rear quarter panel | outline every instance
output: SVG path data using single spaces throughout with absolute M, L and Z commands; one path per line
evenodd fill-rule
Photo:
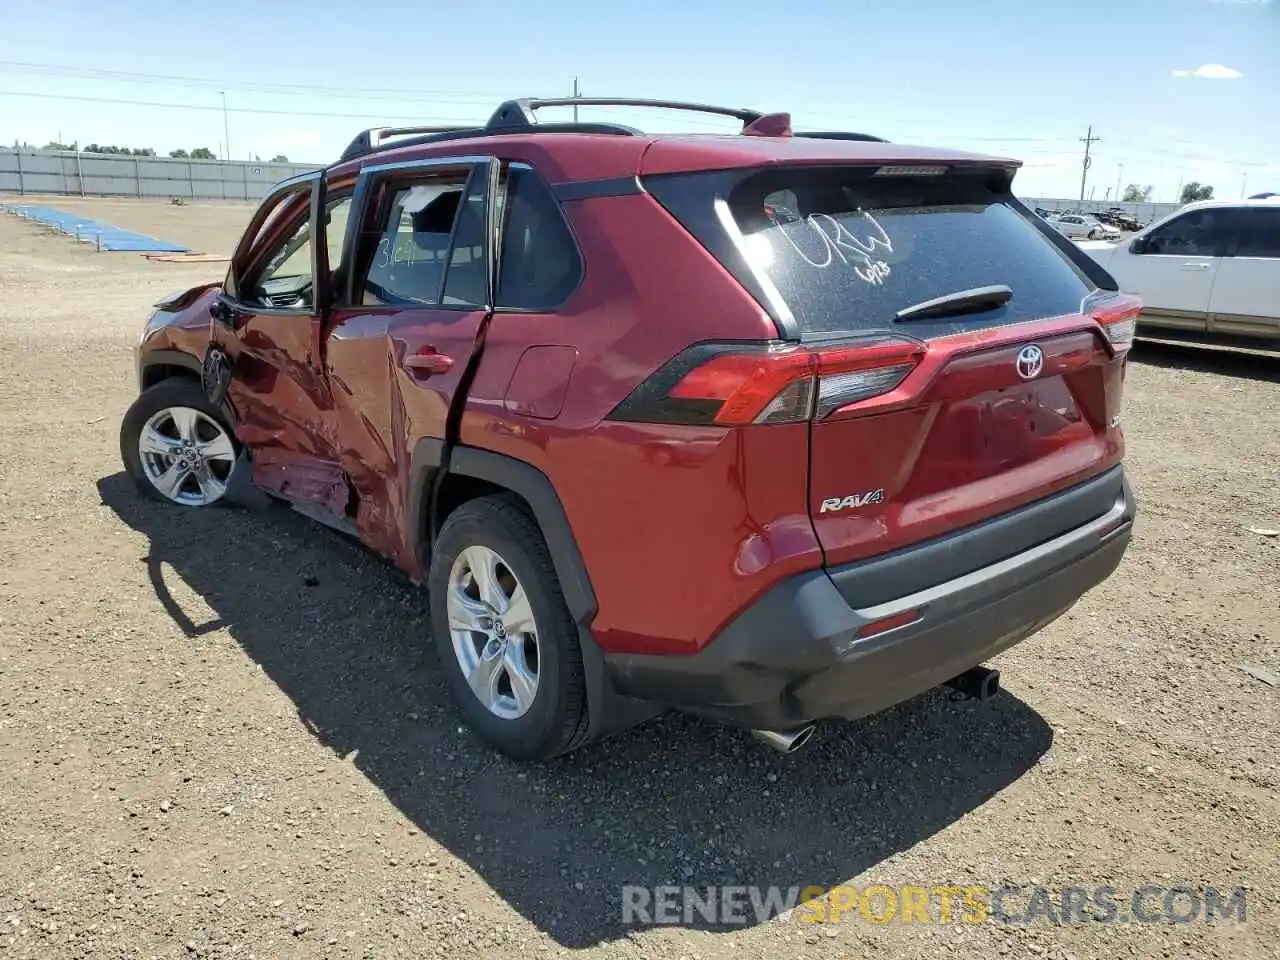
M 751 430 L 611 422 L 606 416 L 659 366 L 693 343 L 705 340 L 757 340 L 777 337 L 773 323 L 728 273 L 649 196 L 631 195 L 568 202 L 564 205 L 585 260 L 585 280 L 561 310 L 548 314 L 498 313 L 493 319 L 461 424 L 461 442 L 526 461 L 547 475 L 562 503 L 598 599 L 594 636 L 605 650 L 657 653 L 693 653 L 741 608 L 783 575 L 822 564 L 806 505 L 807 425 Z M 577 355 L 556 417 L 534 416 L 550 385 L 520 365 L 520 378 L 514 376 L 521 357 L 534 346 L 571 348 Z

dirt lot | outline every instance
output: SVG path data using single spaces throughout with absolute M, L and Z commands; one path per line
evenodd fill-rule
M 896 957 L 1276 957 L 1280 951 L 1280 691 L 1241 670 L 1246 662 L 1280 673 L 1280 540 L 1247 529 L 1280 527 L 1280 360 L 1183 348 L 1140 347 L 1130 370 L 1125 420 L 1141 514 L 1135 543 L 1118 573 L 1054 626 L 997 660 L 1008 692 L 985 704 L 955 704 L 935 693 L 862 723 L 825 727 L 807 750 L 785 759 L 735 732 L 672 716 L 545 766 L 518 766 L 492 756 L 459 727 L 427 644 L 423 595 L 358 548 L 288 512 L 182 511 L 140 501 L 120 470 L 116 426 L 135 392 L 130 352 L 152 300 L 222 268 L 154 264 L 128 254 L 98 254 L 8 216 L 0 220 L 0 790 L 0 955 L 48 960 L 77 957 L 537 957 L 569 954 L 633 958 Z M 1122 903 L 1141 885 L 1248 888 L 1245 922 L 876 924 L 857 916 L 815 927 L 794 914 L 736 929 L 622 924 L 621 887 L 669 884 L 1114 886 Z M 212 251 L 228 250 L 249 208 L 56 200 L 55 204 Z

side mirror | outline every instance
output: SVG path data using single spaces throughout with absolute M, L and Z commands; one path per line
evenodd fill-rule
M 209 307 L 209 313 L 213 320 L 224 325 L 231 326 L 233 318 L 231 308 L 225 301 L 220 298 L 215 298 Z
M 1146 237 L 1137 237 L 1132 240 L 1129 245 L 1129 249 L 1132 254 L 1143 254 L 1147 249 L 1148 243 Z
M 209 305 L 209 313 L 213 320 L 233 330 L 237 330 L 247 315 L 236 309 L 223 298 L 218 297 Z

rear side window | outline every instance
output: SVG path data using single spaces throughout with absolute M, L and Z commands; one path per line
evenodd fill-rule
M 405 184 L 397 188 L 386 215 L 379 241 L 365 281 L 362 302 L 367 305 L 392 304 L 440 304 L 446 264 L 448 260 L 453 230 L 461 202 L 465 183 L 461 177 L 431 179 Z
M 1280 207 L 1275 209 L 1263 208 L 1245 208 L 1240 211 L 1240 240 L 1236 255 L 1240 257 L 1267 258 L 1280 258 Z
M 911 335 L 925 337 L 1076 312 L 1094 285 L 1067 256 L 984 175 L 976 171 L 927 176 L 876 176 L 876 168 L 847 166 L 820 168 L 780 168 L 750 175 L 726 194 L 718 218 L 722 227 L 739 232 L 740 263 L 725 263 L 736 275 L 748 270 L 762 281 L 747 288 L 773 286 L 806 337 L 898 329 Z M 1012 288 L 1013 298 L 1003 306 L 944 320 L 896 321 L 897 311 L 936 298 L 995 284 Z M 700 239 L 720 257 L 715 244 Z
M 502 307 L 549 311 L 563 303 L 578 285 L 582 270 L 581 258 L 557 201 L 533 170 L 526 167 L 511 165 L 500 198 L 503 224 L 496 304 Z

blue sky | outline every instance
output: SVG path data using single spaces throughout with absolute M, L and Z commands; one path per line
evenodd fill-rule
M 95 141 L 168 149 L 206 146 L 223 155 L 222 95 L 225 91 L 231 155 L 240 159 L 284 153 L 294 160 L 328 162 L 363 127 L 384 123 L 482 120 L 503 97 L 566 95 L 578 74 L 584 95 L 665 96 L 791 112 L 796 127 L 858 129 L 904 142 L 947 145 L 1014 156 L 1025 161 L 1016 188 L 1024 196 L 1078 196 L 1081 142 L 1090 123 L 1098 137 L 1089 183 L 1097 200 L 1128 182 L 1154 185 L 1157 200 L 1170 200 L 1182 181 L 1209 182 L 1226 198 L 1280 187 L 1280 0 L 809 0 L 787 4 L 757 0 L 651 0 L 647 3 L 490 0 L 487 4 L 230 0 L 201 4 L 161 3 L 154 0 L 14 2 L 0 34 L 0 142 Z M 726 128 L 695 117 L 596 110 L 584 115 L 670 131 Z

